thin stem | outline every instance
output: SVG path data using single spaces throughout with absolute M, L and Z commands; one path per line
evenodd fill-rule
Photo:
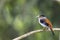
M 13 39 L 14 40 L 20 40 L 32 34 L 39 32 L 43 32 L 43 30 L 41 29 L 37 30 L 35 30 L 22 35 L 18 37 Z M 53 28 L 54 31 L 60 31 L 60 28 Z M 49 31 L 51 30 L 46 30 Z

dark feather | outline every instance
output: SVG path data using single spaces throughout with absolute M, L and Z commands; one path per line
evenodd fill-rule
M 47 26 L 49 26 L 48 22 L 47 24 L 44 19 L 41 19 L 40 22 Z

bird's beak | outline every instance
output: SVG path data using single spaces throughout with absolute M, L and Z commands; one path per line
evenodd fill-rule
M 40 17 L 38 16 L 40 15 L 36 16 L 36 18 Z

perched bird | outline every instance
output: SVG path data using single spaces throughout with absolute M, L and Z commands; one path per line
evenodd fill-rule
M 43 30 L 48 29 L 50 29 L 53 35 L 55 35 L 53 29 L 52 28 L 52 24 L 49 20 L 49 19 L 46 18 L 45 15 L 36 16 L 38 17 L 38 21 L 40 25 L 41 24 L 43 26 Z

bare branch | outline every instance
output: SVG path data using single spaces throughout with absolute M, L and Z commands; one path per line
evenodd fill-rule
M 35 30 L 22 35 L 18 37 L 13 39 L 14 40 L 20 40 L 30 35 L 38 32 L 42 32 L 44 30 L 40 29 L 39 30 Z M 53 28 L 54 31 L 60 31 L 60 28 Z M 51 30 L 46 30 L 49 31 Z
M 60 0 L 51 0 L 53 1 L 60 2 Z

